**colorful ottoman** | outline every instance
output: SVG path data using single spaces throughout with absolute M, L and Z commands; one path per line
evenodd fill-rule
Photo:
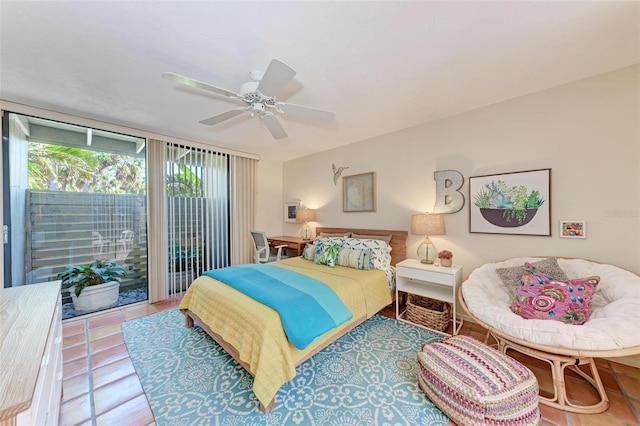
M 529 369 L 512 358 L 488 346 L 469 336 L 453 336 L 441 341 L 423 344 L 417 357 L 419 366 L 418 380 L 421 388 L 432 402 L 436 405 L 452 420 L 460 425 L 538 425 L 540 421 L 540 414 L 538 406 L 538 386 L 537 379 Z

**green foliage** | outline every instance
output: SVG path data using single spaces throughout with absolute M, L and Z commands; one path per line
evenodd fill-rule
M 60 191 L 122 194 L 146 194 L 145 163 L 143 158 L 92 151 L 85 149 L 29 142 L 28 147 L 28 184 L 30 189 L 43 190 L 50 189 L 55 183 Z
M 113 259 L 105 259 L 101 260 L 97 260 L 88 265 L 72 265 L 57 275 L 58 279 L 62 280 L 62 285 L 64 289 L 75 285 L 75 295 L 79 297 L 84 287 L 102 284 L 106 282 L 115 281 L 121 282 L 122 277 L 126 276 L 127 270 Z
M 474 196 L 474 205 L 480 208 L 485 208 L 500 209 L 504 210 L 503 215 L 506 221 L 514 219 L 521 223 L 527 218 L 527 209 L 537 209 L 545 202 L 539 195 L 539 191 L 533 190 L 528 194 L 525 185 L 515 186 L 508 186 L 502 179 L 485 184 Z

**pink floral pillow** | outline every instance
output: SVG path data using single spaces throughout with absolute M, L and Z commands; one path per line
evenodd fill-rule
M 598 276 L 570 280 L 543 280 L 539 281 L 532 279 L 522 285 L 518 291 L 518 298 L 511 306 L 511 310 L 525 319 L 541 319 L 558 321 L 569 324 L 580 325 L 586 321 L 588 316 L 592 297 L 600 280 Z M 533 275 L 525 273 L 522 278 L 524 283 L 524 275 Z
M 524 264 L 523 272 L 520 283 L 522 285 L 540 284 L 544 281 L 549 281 L 553 280 L 553 277 L 540 271 L 532 264 L 528 262 Z

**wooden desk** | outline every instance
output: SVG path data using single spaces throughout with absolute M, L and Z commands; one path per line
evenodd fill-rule
M 271 246 L 286 245 L 288 246 L 284 250 L 291 250 L 296 252 L 296 256 L 300 256 L 306 244 L 311 242 L 314 240 L 304 240 L 300 237 L 288 236 L 278 236 L 276 237 L 267 237 L 268 241 Z

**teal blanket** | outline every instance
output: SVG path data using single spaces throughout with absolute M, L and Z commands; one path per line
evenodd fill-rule
M 277 311 L 280 315 L 284 330 L 290 342 L 298 349 L 304 349 L 314 340 L 328 331 L 352 318 L 352 314 L 332 289 L 323 282 L 291 270 L 267 264 L 244 264 L 204 272 L 204 274 L 225 283 Z

